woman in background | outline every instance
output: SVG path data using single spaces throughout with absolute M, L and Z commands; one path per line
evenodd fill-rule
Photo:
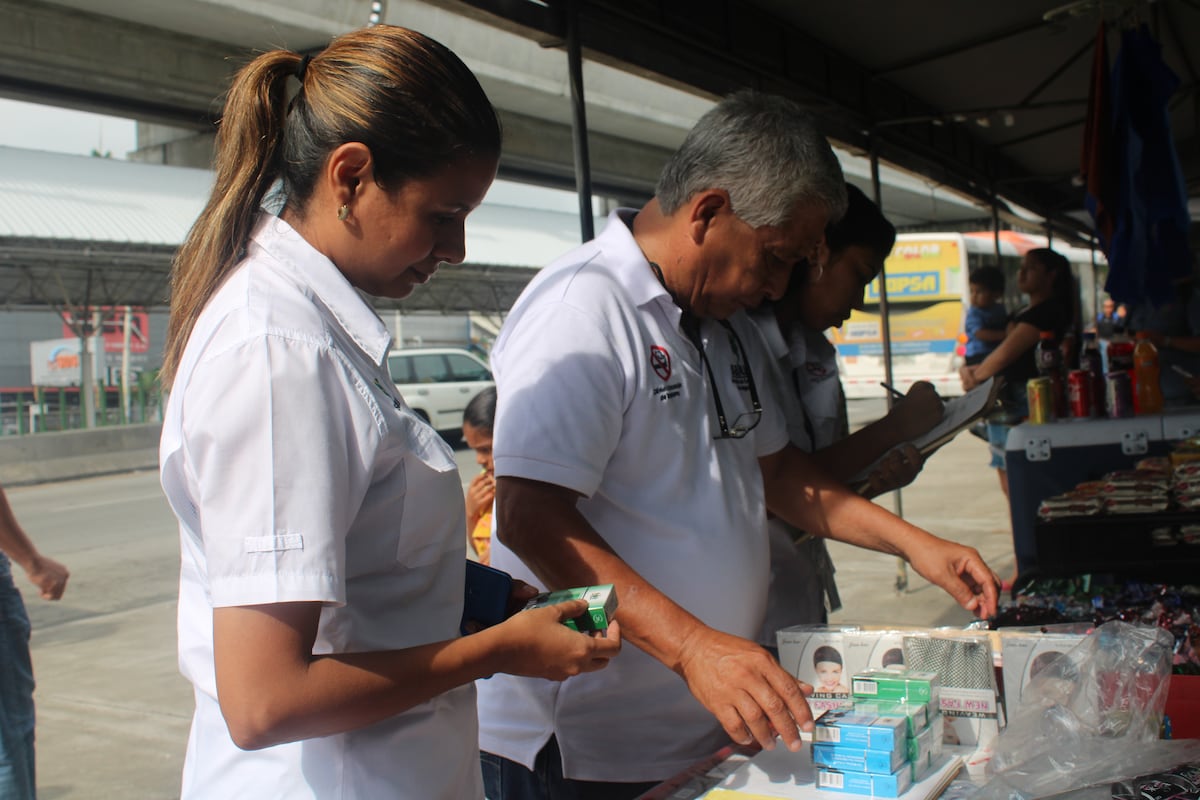
M 964 390 L 969 391 L 989 378 L 999 375 L 1006 381 L 1002 395 L 1004 410 L 988 418 L 987 427 L 991 457 L 990 466 L 997 468 L 1001 488 L 1007 498 L 1009 493 L 1005 457 L 1005 449 L 1009 429 L 1028 416 L 1026 386 L 1029 379 L 1037 376 L 1036 347 L 1043 331 L 1052 331 L 1056 342 L 1061 342 L 1074 324 L 1074 282 L 1068 260 L 1061 254 L 1049 248 L 1037 248 L 1026 252 L 1017 275 L 1018 289 L 1029 297 L 1029 305 L 1014 315 L 1005 338 L 980 364 L 961 367 L 960 374 Z M 1018 563 L 1011 579 L 1003 587 L 1010 590 L 1018 577 L 1021 548 L 1017 547 Z

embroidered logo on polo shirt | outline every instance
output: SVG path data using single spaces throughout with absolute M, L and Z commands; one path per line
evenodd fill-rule
M 664 382 L 668 381 L 672 375 L 671 359 L 667 349 L 653 344 L 650 348 L 650 364 L 655 374 Z M 677 383 L 658 386 L 653 389 L 653 397 L 660 402 L 669 400 L 679 396 L 682 383 Z
M 667 350 L 657 345 L 650 346 L 650 361 L 652 368 L 657 376 L 665 382 L 669 380 L 672 373 L 670 356 Z

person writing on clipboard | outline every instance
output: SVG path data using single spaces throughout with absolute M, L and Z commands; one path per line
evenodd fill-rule
M 791 444 L 811 454 L 830 476 L 846 482 L 865 470 L 869 472 L 863 494 L 868 498 L 909 484 L 922 469 L 925 457 L 909 441 L 934 427 L 942 419 L 943 402 L 929 382 L 919 381 L 895 403 L 889 414 L 849 436 L 845 429 L 842 394 L 834 346 L 824 334 L 829 327 L 841 327 L 853 309 L 862 309 L 866 287 L 879 275 L 895 241 L 895 228 L 860 189 L 847 183 L 848 206 L 844 217 L 829 226 L 815 259 L 797 264 L 782 297 L 750 314 L 769 353 L 769 386 L 784 412 Z M 777 629 L 793 625 L 824 623 L 840 606 L 832 563 L 823 538 L 813 536 L 775 516 L 769 522 L 771 580 L 766 619 L 757 640 L 768 649 L 775 649 Z

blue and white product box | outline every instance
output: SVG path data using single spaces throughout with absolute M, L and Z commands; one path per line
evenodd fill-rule
M 849 705 L 850 698 L 849 677 L 853 672 L 845 657 L 845 635 L 857 629 L 814 625 L 803 625 L 780 629 L 776 634 L 780 665 L 797 679 L 813 686 L 813 694 L 807 698 L 809 707 L 815 714 L 824 711 L 841 709 Z
M 937 673 L 887 669 L 888 670 L 868 670 L 854 674 L 852 681 L 852 691 L 856 699 L 917 703 L 927 703 L 932 707 L 938 707 L 941 685 Z
M 878 774 L 840 771 L 823 767 L 817 768 L 816 785 L 818 789 L 846 793 L 869 795 L 885 798 L 897 798 L 912 785 L 911 769 L 907 763 L 894 772 Z
M 902 717 L 879 717 L 874 715 L 857 713 L 851 708 L 825 712 L 816 722 L 813 733 L 814 744 L 820 743 L 889 752 L 895 751 L 903 752 L 906 740 L 907 721 Z
M 911 738 L 929 725 L 929 706 L 925 703 L 915 703 L 856 700 L 853 705 L 855 713 L 884 717 L 894 717 L 906 719 L 906 734 Z
M 877 750 L 841 745 L 814 742 L 812 746 L 812 758 L 814 764 L 830 767 L 838 770 L 868 773 L 891 773 L 906 762 L 904 747 L 893 750 Z

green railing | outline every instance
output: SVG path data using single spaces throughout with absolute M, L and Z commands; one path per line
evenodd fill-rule
M 52 388 L 32 387 L 0 387 L 0 435 L 8 436 L 86 428 L 84 409 L 79 387 Z M 120 386 L 98 385 L 95 391 L 95 414 L 97 427 L 152 422 L 161 419 L 161 393 L 155 381 L 140 381 L 130 387 L 128 408 L 126 408 Z

